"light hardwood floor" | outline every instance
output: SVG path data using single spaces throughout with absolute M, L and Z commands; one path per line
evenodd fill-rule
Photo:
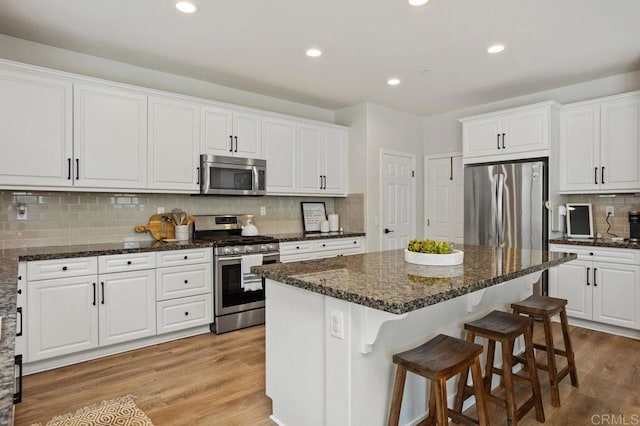
M 24 377 L 24 401 L 16 407 L 16 425 L 29 425 L 35 422 L 45 422 L 55 415 L 63 414 L 102 400 L 128 394 L 137 396 L 136 404 L 150 417 L 156 426 L 172 425 L 273 425 L 268 418 L 271 411 L 271 401 L 264 393 L 265 380 L 264 365 L 264 325 L 221 335 L 208 334 L 159 345 L 51 371 Z M 573 388 L 567 378 L 561 382 L 560 394 L 562 406 L 554 409 L 551 404 L 546 373 L 540 372 L 547 425 L 581 425 L 640 424 L 640 341 L 573 327 L 571 331 L 581 387 Z M 489 405 L 491 425 L 507 424 L 503 410 Z M 538 425 L 531 411 L 518 423 L 523 426 Z M 469 414 L 476 416 L 473 407 Z M 537 341 L 540 333 L 536 330 Z

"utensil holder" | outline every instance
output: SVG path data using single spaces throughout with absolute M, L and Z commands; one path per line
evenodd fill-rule
M 189 225 L 175 225 L 175 235 L 176 239 L 180 241 L 184 241 L 189 240 Z

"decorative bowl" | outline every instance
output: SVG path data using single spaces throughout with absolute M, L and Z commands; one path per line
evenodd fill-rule
M 404 260 L 409 263 L 422 265 L 443 266 L 459 265 L 463 263 L 464 259 L 464 253 L 460 250 L 453 249 L 451 253 L 445 254 L 419 253 L 410 251 L 406 248 L 404 251 Z

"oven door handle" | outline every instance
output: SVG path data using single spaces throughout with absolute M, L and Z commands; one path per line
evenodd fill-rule
M 218 262 L 221 262 L 241 260 L 243 256 L 236 256 L 230 257 L 218 256 L 217 259 Z M 263 254 L 263 263 L 265 259 L 269 260 L 273 260 L 269 258 L 279 255 L 277 254 L 280 254 L 278 252 L 272 253 L 274 252 L 270 253 Z M 257 253 L 255 254 L 259 254 L 261 253 Z

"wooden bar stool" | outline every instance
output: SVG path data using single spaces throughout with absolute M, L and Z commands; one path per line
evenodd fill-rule
M 436 424 L 442 426 L 448 425 L 448 416 L 459 422 L 474 425 L 488 425 L 487 411 L 483 391 L 480 358 L 483 346 L 441 334 L 420 346 L 405 352 L 393 355 L 393 362 L 397 364 L 397 368 L 388 425 L 393 426 L 398 425 L 407 370 L 408 371 L 431 380 L 431 390 L 428 405 L 429 409 L 428 417 L 418 425 L 426 425 Z M 475 391 L 478 420 L 462 414 L 460 411 L 453 411 L 447 407 L 447 392 L 446 383 L 448 379 L 468 370 L 471 368 L 474 387 Z
M 532 319 L 500 311 L 493 311 L 481 319 L 465 324 L 464 328 L 467 330 L 467 341 L 474 342 L 476 336 L 488 338 L 488 348 L 485 368 L 484 385 L 486 400 L 507 409 L 508 425 L 514 425 L 534 406 L 537 421 L 541 422 L 545 421 L 539 381 L 535 364 L 532 337 Z M 528 377 L 512 373 L 513 362 L 512 351 L 515 339 L 524 335 L 526 359 L 522 360 L 528 373 Z M 464 402 L 471 394 L 470 389 L 466 384 L 468 372 L 462 372 L 455 404 L 455 410 L 461 410 Z M 514 380 L 531 387 L 532 396 L 518 408 L 516 404 L 514 394 Z M 499 398 L 491 393 L 491 385 L 493 373 L 503 377 L 505 392 L 505 399 Z M 503 365 L 502 369 L 493 366 L 496 342 L 501 342 Z
M 568 300 L 550 297 L 533 295 L 518 303 L 513 303 L 511 306 L 515 314 L 524 314 L 535 319 L 541 319 L 544 325 L 545 345 L 539 344 L 533 344 L 534 348 L 545 351 L 547 355 L 547 364 L 536 363 L 537 368 L 547 371 L 549 375 L 551 391 L 552 406 L 560 407 L 560 401 L 558 385 L 561 380 L 570 374 L 572 386 L 578 387 L 578 381 L 573 350 L 569 333 L 565 306 Z M 560 314 L 560 321 L 562 330 L 565 349 L 561 350 L 554 347 L 551 318 L 557 314 Z M 567 360 L 567 366 L 558 373 L 555 357 L 556 355 L 564 356 Z

